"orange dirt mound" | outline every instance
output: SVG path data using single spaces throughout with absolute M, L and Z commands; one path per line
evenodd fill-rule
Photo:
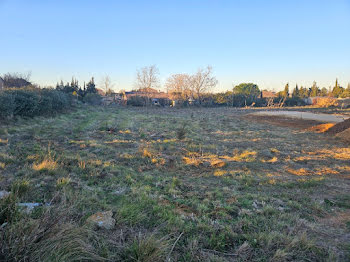
M 336 124 L 332 127 L 327 130 L 326 133 L 333 135 L 340 133 L 344 131 L 349 128 L 350 128 L 350 119 L 348 119 L 344 121 Z
M 327 131 L 335 125 L 334 123 L 325 123 L 327 124 L 322 124 L 314 126 L 311 127 L 306 130 L 314 132 L 319 133 L 323 133 Z

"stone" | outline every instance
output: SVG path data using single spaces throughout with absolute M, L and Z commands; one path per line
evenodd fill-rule
M 252 206 L 256 209 L 260 209 L 264 207 L 266 203 L 263 201 L 259 202 L 257 201 L 253 201 Z
M 17 205 L 22 208 L 23 208 L 23 211 L 28 214 L 29 214 L 33 211 L 35 207 L 38 207 L 42 205 L 43 204 L 37 203 L 18 203 Z
M 113 215 L 112 211 L 106 211 L 104 212 L 98 212 L 90 216 L 87 220 L 87 222 L 95 225 L 100 228 L 108 229 L 109 230 L 114 228 L 116 220 L 112 217 Z
M 10 195 L 10 193 L 6 191 L 2 190 L 1 192 L 0 190 L 0 199 L 2 199 Z

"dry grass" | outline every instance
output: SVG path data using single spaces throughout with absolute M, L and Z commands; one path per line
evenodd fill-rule
M 345 215 L 341 223 L 327 223 L 322 219 L 332 215 L 346 213 L 349 209 L 350 150 L 343 143 L 324 135 L 299 129 L 289 129 L 294 123 L 285 123 L 280 126 L 246 117 L 250 110 L 196 108 L 182 109 L 151 108 L 147 110 L 136 108 L 93 108 L 85 107 L 74 112 L 51 119 L 40 118 L 8 125 L 1 137 L 11 142 L 0 144 L 0 161 L 3 165 L 0 173 L 0 188 L 12 192 L 26 191 L 9 202 L 1 202 L 2 211 L 7 210 L 1 221 L 9 223 L 0 230 L 3 237 L 0 260 L 63 261 L 77 260 L 148 261 L 344 261 L 348 258 L 344 244 L 349 231 Z M 114 230 L 85 228 L 86 218 L 104 210 L 111 210 L 116 223 Z M 19 202 L 37 202 L 43 204 L 28 215 L 15 206 Z M 28 180 L 24 183 L 14 186 L 14 182 L 24 177 Z M 179 132 L 186 122 L 184 137 Z
M 338 106 L 338 102 L 336 98 L 330 97 L 319 97 L 321 98 L 317 98 L 314 102 L 314 106 L 320 107 L 321 108 L 325 108 L 333 106 Z
M 8 226 L 5 232 L 1 229 L 1 245 L 2 254 L 6 256 L 6 261 L 83 261 L 105 261 L 97 252 L 96 247 L 92 244 L 98 242 L 96 234 L 87 227 L 81 227 L 66 221 L 70 219 L 71 210 L 59 207 L 54 209 L 49 209 L 38 219 L 32 219 L 28 217 L 24 218 L 19 221 Z
M 124 249 L 121 255 L 122 261 L 134 262 L 138 261 L 149 262 L 157 262 L 166 261 L 166 256 L 170 249 L 170 245 L 169 241 L 163 238 L 160 238 L 154 235 L 149 236 L 141 234 L 135 238 L 131 244 L 131 245 Z
M 50 158 L 47 159 L 44 159 L 42 162 L 38 163 L 34 163 L 32 167 L 34 170 L 39 171 L 45 170 L 52 171 L 56 170 L 58 166 L 58 162 Z
M 8 139 L 5 140 L 0 138 L 0 144 L 7 144 L 8 143 Z

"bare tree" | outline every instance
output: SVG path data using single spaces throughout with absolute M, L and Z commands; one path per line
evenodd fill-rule
M 191 95 L 190 76 L 187 74 L 177 74 L 170 76 L 167 80 L 166 85 L 167 91 L 171 99 L 178 99 L 187 100 Z
M 160 83 L 159 78 L 159 72 L 158 68 L 154 65 L 153 65 L 151 66 L 144 67 L 138 70 L 137 69 L 136 80 L 136 87 L 137 89 L 145 94 L 146 101 L 145 101 L 147 106 L 150 103 L 151 93 L 155 93 L 153 89 L 158 88 Z
M 104 76 L 102 80 L 101 85 L 105 91 L 105 93 L 106 95 L 112 93 L 113 85 L 113 84 L 109 76 L 107 75 L 105 76 Z
M 199 103 L 201 103 L 203 94 L 207 93 L 208 92 L 215 87 L 218 83 L 217 79 L 213 76 L 212 75 L 212 68 L 211 66 L 207 66 L 207 68 L 203 69 L 202 68 L 198 69 L 197 73 L 191 76 L 190 81 L 191 89 L 193 94 L 195 98 L 199 100 Z
M 154 65 L 150 66 L 144 67 L 139 70 L 137 70 L 136 79 L 136 87 L 141 91 L 148 92 L 152 91 L 150 89 L 158 88 L 159 86 L 159 72 L 158 68 Z
M 24 74 L 18 73 L 10 73 L 4 74 L 2 78 L 4 83 L 3 82 L 4 87 L 11 88 L 18 88 L 28 86 L 33 86 L 30 80 L 31 73 L 29 72 Z

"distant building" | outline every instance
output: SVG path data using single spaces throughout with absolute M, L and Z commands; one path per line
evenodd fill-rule
M 321 98 L 321 99 L 325 97 L 315 96 L 317 97 L 309 97 L 303 98 L 303 102 L 304 101 L 306 105 L 314 105 L 318 102 L 316 101 Z
M 0 76 L 0 90 L 4 88 L 4 82 L 2 78 Z
M 337 99 L 338 101 L 338 105 L 342 108 L 349 108 L 350 106 L 350 98 L 339 98 Z
M 311 97 L 303 98 L 303 102 L 304 101 L 306 105 L 318 105 L 327 103 L 330 104 L 332 100 L 333 101 L 332 105 L 341 108 L 349 108 L 350 106 L 350 98 L 341 98 L 327 97 L 317 96 L 315 97 Z
M 261 95 L 262 98 L 272 98 L 277 97 L 277 96 L 276 92 L 272 91 L 264 90 L 262 90 Z
M 169 99 L 169 95 L 167 93 L 151 88 L 143 88 L 145 89 L 140 89 L 135 91 L 125 92 L 127 99 L 134 96 L 138 96 L 147 97 L 151 99 Z
M 106 94 L 102 89 L 96 88 L 97 94 L 99 94 L 101 96 L 105 96 Z

